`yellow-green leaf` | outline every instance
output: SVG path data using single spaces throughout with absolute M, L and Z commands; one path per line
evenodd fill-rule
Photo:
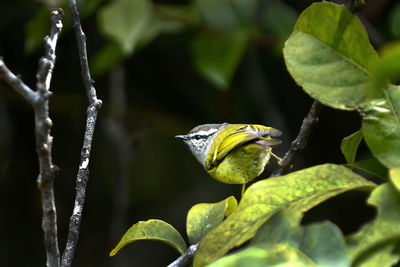
M 126 245 L 133 242 L 140 240 L 155 240 L 163 242 L 171 246 L 175 249 L 182 255 L 186 249 L 186 244 L 182 237 L 176 229 L 169 224 L 163 221 L 159 220 L 152 219 L 147 221 L 140 221 L 132 226 L 124 235 L 121 239 L 117 246 L 110 252 L 110 256 L 114 256 L 118 251 Z
M 304 267 L 314 267 L 318 266 L 311 260 L 296 248 L 285 245 L 280 244 L 276 244 L 264 248 L 258 247 L 250 247 L 232 255 L 228 255 L 207 266 L 212 267 L 240 267 L 244 266 L 259 267 L 271 266 Z
M 232 249 L 241 245 L 253 237 L 260 226 L 266 221 L 275 213 L 285 208 L 298 212 L 304 212 L 325 200 L 336 195 L 352 189 L 371 189 L 375 187 L 375 184 L 354 173 L 344 166 L 331 164 L 326 164 L 306 169 L 288 174 L 284 176 L 259 181 L 248 188 L 235 211 L 219 225 L 202 239 L 197 250 L 194 261 L 194 266 L 202 266 L 210 263 L 216 260 Z
M 189 210 L 187 217 L 187 232 L 190 244 L 195 244 L 199 242 L 203 236 L 213 229 L 222 222 L 224 218 L 228 216 L 233 212 L 237 205 L 236 199 L 232 195 L 230 197 L 224 200 L 217 203 L 201 203 L 194 206 Z
M 389 174 L 390 180 L 395 188 L 400 192 L 400 167 L 398 167 L 389 170 Z

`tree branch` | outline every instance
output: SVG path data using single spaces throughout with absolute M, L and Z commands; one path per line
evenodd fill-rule
M 166 267 L 182 267 L 187 265 L 193 261 L 194 255 L 197 249 L 198 245 L 199 244 L 194 244 L 188 248 L 184 254 L 183 254 L 173 262 Z
M 64 14 L 61 9 L 56 9 L 51 12 L 51 31 L 49 36 L 45 38 L 45 54 L 39 61 L 37 77 L 36 91 L 34 91 L 26 85 L 7 68 L 0 58 L 0 76 L 23 97 L 34 109 L 36 144 L 36 150 L 39 161 L 39 173 L 37 181 L 41 194 L 43 217 L 42 226 L 44 233 L 44 240 L 46 252 L 46 263 L 48 267 L 56 267 L 60 266 L 60 255 L 58 246 L 57 229 L 57 220 L 54 196 L 54 181 L 56 173 L 59 169 L 52 163 L 52 139 L 51 132 L 52 122 L 49 116 L 49 108 L 50 84 L 55 63 L 56 57 L 55 51 L 57 42 L 63 26 L 61 20 Z
M 83 143 L 81 154 L 80 164 L 76 179 L 76 193 L 73 212 L 70 221 L 67 243 L 61 260 L 61 267 L 71 266 L 78 240 L 83 208 L 85 200 L 86 188 L 89 177 L 89 171 L 88 167 L 90 156 L 93 137 L 95 127 L 99 108 L 101 107 L 102 101 L 97 98 L 95 89 L 93 85 L 94 82 L 91 77 L 89 69 L 86 48 L 86 38 L 81 26 L 79 14 L 75 0 L 70 0 L 69 5 L 76 37 L 80 61 L 82 78 L 84 83 L 89 103 L 87 110 L 87 117 Z
M 315 125 L 318 121 L 318 116 L 320 111 L 323 105 L 317 101 L 314 101 L 310 110 L 308 114 L 304 119 L 301 126 L 299 133 L 295 140 L 293 141 L 289 150 L 284 157 L 280 163 L 280 167 L 277 172 L 271 176 L 279 176 L 287 173 L 290 169 L 298 156 L 305 148 L 307 144 L 308 139 Z

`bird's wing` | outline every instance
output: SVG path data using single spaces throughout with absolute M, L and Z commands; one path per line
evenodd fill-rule
M 274 146 L 279 144 L 282 142 L 279 140 L 271 137 L 276 137 L 281 135 L 280 131 L 273 128 L 260 125 L 249 125 L 234 124 L 226 127 L 234 127 L 234 129 L 227 129 L 227 133 L 231 132 L 225 136 L 217 146 L 211 161 L 211 166 L 216 166 L 219 161 L 223 159 L 226 155 L 236 148 L 252 140 L 259 138 L 265 140 L 264 144 L 268 144 L 270 146 Z

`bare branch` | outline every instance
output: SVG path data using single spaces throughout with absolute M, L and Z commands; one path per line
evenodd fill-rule
M 181 267 L 185 266 L 189 264 L 193 261 L 194 255 L 197 249 L 198 245 L 199 244 L 196 244 L 189 247 L 186 252 L 173 262 L 166 267 Z
M 284 157 L 280 163 L 280 167 L 278 171 L 271 176 L 279 176 L 284 174 L 288 172 L 292 166 L 294 162 L 298 156 L 305 148 L 307 144 L 307 141 L 311 133 L 313 128 L 318 121 L 318 116 L 320 111 L 323 105 L 317 101 L 314 101 L 310 110 L 308 114 L 304 119 L 301 126 L 299 133 L 295 140 L 293 141 L 289 150 Z
M 35 91 L 34 91 L 28 86 L 17 76 L 12 73 L 7 67 L 4 62 L 2 58 L 0 58 L 0 78 L 4 80 L 22 96 L 26 101 L 32 105 L 37 101 L 38 95 Z
M 95 87 L 94 88 L 89 69 L 86 48 L 86 38 L 81 26 L 77 5 L 75 0 L 70 0 L 69 2 L 73 25 L 75 31 L 79 55 L 81 67 L 81 73 L 89 102 L 87 114 L 86 126 L 81 154 L 80 164 L 76 180 L 76 192 L 73 213 L 70 219 L 69 229 L 67 242 L 61 261 L 61 266 L 71 266 L 78 240 L 83 208 L 85 200 L 86 187 L 89 177 L 89 170 L 88 168 L 94 131 L 97 119 L 98 110 L 102 104 L 101 100 L 97 99 Z
M 60 255 L 58 246 L 57 229 L 57 220 L 54 196 L 54 181 L 56 173 L 58 169 L 52 162 L 52 139 L 51 132 L 52 122 L 49 116 L 48 108 L 49 110 L 50 83 L 53 69 L 55 65 L 56 56 L 55 51 L 57 42 L 63 26 L 61 20 L 64 14 L 61 9 L 56 9 L 51 12 L 51 18 L 52 22 L 50 35 L 46 37 L 45 48 L 45 55 L 40 59 L 37 77 L 37 91 L 34 91 L 26 85 L 7 68 L 0 58 L 0 76 L 4 79 L 33 107 L 35 119 L 36 150 L 39 161 L 39 173 L 37 181 L 41 194 L 43 217 L 42 226 L 44 233 L 44 240 L 46 252 L 47 266 L 56 267 L 60 266 Z

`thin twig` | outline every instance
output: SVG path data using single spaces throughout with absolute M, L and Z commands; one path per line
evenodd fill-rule
M 187 265 L 193 261 L 194 255 L 197 249 L 198 245 L 199 244 L 194 244 L 188 248 L 184 254 L 183 254 L 173 262 L 166 267 L 182 267 Z
M 52 21 L 50 34 L 45 40 L 45 55 L 40 59 L 37 76 L 36 92 L 23 83 L 21 79 L 17 77 L 5 66 L 4 62 L 0 58 L 0 76 L 14 88 L 34 109 L 35 122 L 36 150 L 39 161 L 39 173 L 37 181 L 41 194 L 43 217 L 42 226 L 44 233 L 44 240 L 46 252 L 46 263 L 48 267 L 56 267 L 60 266 L 60 255 L 58 246 L 57 229 L 57 220 L 54 193 L 54 181 L 56 173 L 59 169 L 52 163 L 52 139 L 51 132 L 52 122 L 49 116 L 49 98 L 51 94 L 50 89 L 50 84 L 55 63 L 56 57 L 55 51 L 57 42 L 63 26 L 61 21 L 64 14 L 61 9 L 56 9 L 51 12 L 51 21 Z
M 280 167 L 277 172 L 271 176 L 278 176 L 282 175 L 286 173 L 291 169 L 294 162 L 298 156 L 305 148 L 307 144 L 308 139 L 315 125 L 318 121 L 318 116 L 320 111 L 323 105 L 317 101 L 314 101 L 310 110 L 308 114 L 304 119 L 301 126 L 299 133 L 295 140 L 293 141 L 289 150 L 284 157 L 280 163 Z
M 86 188 L 89 177 L 89 168 L 88 168 L 91 150 L 94 131 L 97 119 L 98 111 L 101 106 L 102 101 L 97 98 L 96 91 L 93 85 L 94 82 L 91 77 L 89 69 L 86 48 L 86 38 L 81 26 L 79 14 L 75 0 L 70 0 L 69 5 L 76 37 L 80 61 L 82 78 L 84 83 L 89 103 L 87 110 L 87 117 L 83 143 L 79 168 L 76 179 L 76 193 L 73 212 L 70 220 L 68 236 L 66 246 L 61 261 L 61 267 L 71 266 L 78 240 L 83 208 L 85 200 Z

